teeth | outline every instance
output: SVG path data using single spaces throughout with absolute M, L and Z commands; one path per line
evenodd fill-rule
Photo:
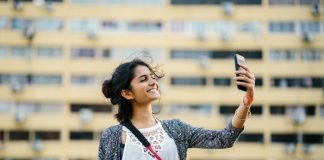
M 153 89 L 148 90 L 148 92 L 152 92 L 157 90 L 155 88 Z

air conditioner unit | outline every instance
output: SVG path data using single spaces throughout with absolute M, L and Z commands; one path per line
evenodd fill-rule
M 13 5 L 14 9 L 15 10 L 19 11 L 23 9 L 23 3 L 19 0 L 14 0 L 13 3 L 14 7 Z
M 314 37 L 311 33 L 306 32 L 302 34 L 303 41 L 307 43 L 309 43 L 313 41 Z
M 226 15 L 232 15 L 234 12 L 234 6 L 233 2 L 227 1 L 226 1 L 222 3 L 223 11 Z
M 296 106 L 298 107 L 294 107 L 292 110 L 292 115 L 291 113 L 293 123 L 296 125 L 298 125 L 303 124 L 306 118 L 306 114 L 305 109 L 303 106 Z
M 304 144 L 303 147 L 303 151 L 305 154 L 309 154 L 313 152 L 315 148 L 314 147 L 313 145 L 309 144 Z
M 96 39 L 98 36 L 98 32 L 96 30 L 92 29 L 93 30 L 89 30 L 87 33 L 88 38 L 91 39 Z
M 321 15 L 322 11 L 322 7 L 318 1 L 317 3 L 313 3 L 311 6 L 311 10 L 313 15 L 316 16 L 317 16 Z
M 199 66 L 200 64 L 201 68 L 205 69 L 209 67 L 210 65 L 210 59 L 208 55 L 201 55 L 198 60 L 199 62 Z
M 35 28 L 33 24 L 31 24 L 27 26 L 24 31 L 24 35 L 28 40 L 32 40 L 34 37 L 36 32 Z
M 227 42 L 231 41 L 232 37 L 233 37 L 232 34 L 228 33 L 230 32 L 224 31 L 220 33 L 221 38 L 223 42 Z
M 37 152 L 39 152 L 43 150 L 44 149 L 43 142 L 40 140 L 34 140 L 33 142 L 32 140 L 31 146 L 32 144 L 32 149 Z
M 84 124 L 90 123 L 93 119 L 93 111 L 90 109 L 86 108 L 82 108 L 81 110 L 80 108 L 79 114 L 81 123 Z
M 207 39 L 207 35 L 206 35 L 205 31 L 199 30 L 201 31 L 196 31 L 196 38 L 200 41 L 205 41 Z
M 16 123 L 19 123 L 20 124 L 26 121 L 27 117 L 27 114 L 25 110 L 20 108 L 17 108 L 15 114 L 15 119 Z
M 11 89 L 13 93 L 17 93 L 21 92 L 24 88 L 24 84 L 23 84 L 17 80 L 15 80 L 11 82 L 10 85 Z
M 293 143 L 287 143 L 289 144 L 285 144 L 285 149 L 286 153 L 291 154 L 295 153 L 296 149 L 296 145 Z
M 50 2 L 46 2 L 44 6 L 45 8 L 48 12 L 52 12 L 54 9 L 54 3 Z

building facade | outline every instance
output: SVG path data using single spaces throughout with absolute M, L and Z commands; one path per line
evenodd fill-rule
M 111 105 L 101 94 L 101 84 L 104 79 L 108 78 L 118 64 L 138 56 L 144 57 L 148 54 L 166 75 L 160 81 L 162 98 L 152 106 L 160 120 L 178 118 L 195 126 L 213 129 L 221 129 L 226 126 L 241 100 L 244 93 L 238 90 L 232 80 L 234 69 L 233 53 L 244 55 L 247 63 L 256 75 L 256 95 L 251 118 L 246 122 L 245 130 L 233 148 L 222 150 L 189 149 L 188 159 L 243 160 L 285 160 L 289 159 L 310 160 L 324 160 L 324 20 L 323 9 L 324 1 L 318 0 L 137 0 L 0 0 L 0 159 L 20 160 L 24 159 L 55 160 L 92 160 L 97 158 L 98 139 L 105 128 L 118 123 L 113 117 L 117 107 Z

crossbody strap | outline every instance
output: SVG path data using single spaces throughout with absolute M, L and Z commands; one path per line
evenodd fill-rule
M 161 159 L 157 153 L 153 150 L 149 142 L 148 141 L 138 129 L 130 122 L 123 121 L 122 123 L 121 121 L 121 125 L 122 125 L 129 129 L 137 138 L 144 146 L 145 147 L 153 153 L 157 160 L 161 160 Z

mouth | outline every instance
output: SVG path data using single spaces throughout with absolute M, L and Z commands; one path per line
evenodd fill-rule
M 157 88 L 152 88 L 146 91 L 149 93 L 152 92 L 156 92 L 157 90 Z

